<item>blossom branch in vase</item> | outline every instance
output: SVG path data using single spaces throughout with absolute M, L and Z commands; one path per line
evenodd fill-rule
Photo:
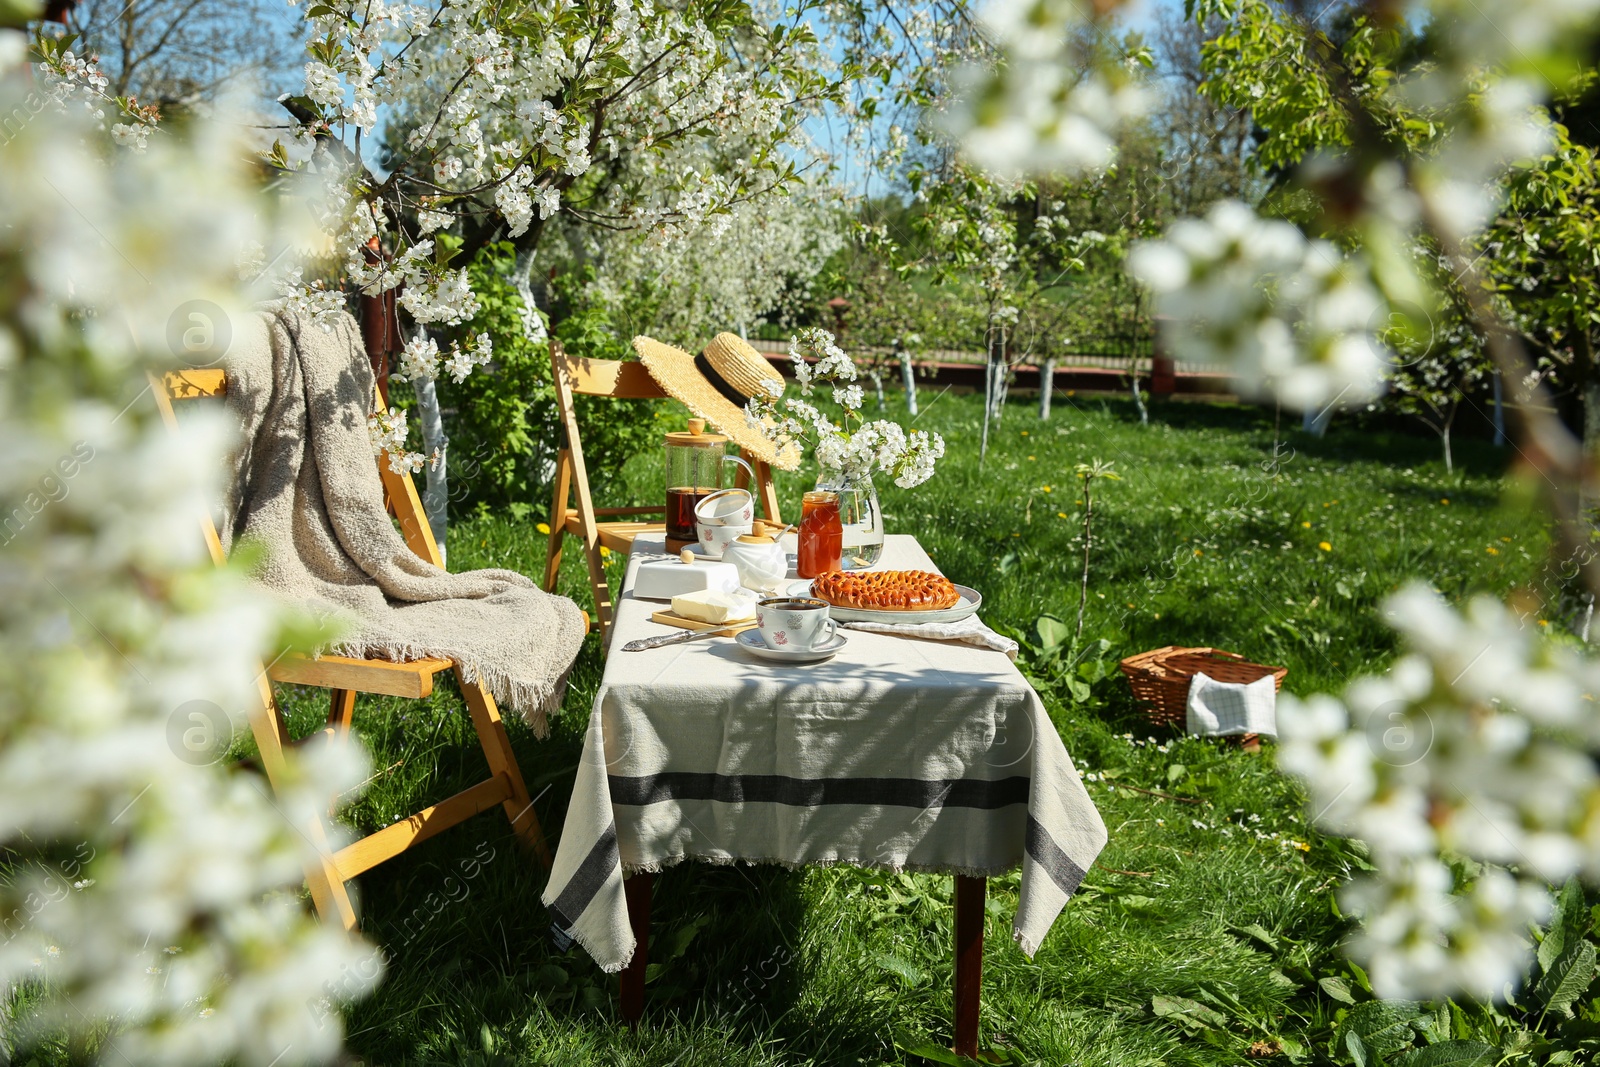
M 782 449 L 791 445 L 814 454 L 827 479 L 846 485 L 868 485 L 874 473 L 888 474 L 899 487 L 910 488 L 929 480 L 946 447 L 940 434 L 917 430 L 909 431 L 889 419 L 868 421 L 861 412 L 864 396 L 855 362 L 835 342 L 834 335 L 820 328 L 807 328 L 791 339 L 790 354 L 801 397 L 782 398 L 782 384 L 772 382 L 768 396 L 751 398 L 746 408 L 747 422 Z M 806 398 L 824 387 L 831 387 L 832 399 L 841 411 L 841 423 L 832 419 Z

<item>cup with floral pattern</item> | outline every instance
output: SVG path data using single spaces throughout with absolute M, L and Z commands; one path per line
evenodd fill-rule
M 805 597 L 771 597 L 757 602 L 757 629 L 767 647 L 772 650 L 805 652 L 814 650 L 829 643 L 836 634 L 837 623 L 829 617 L 829 604 L 821 599 Z

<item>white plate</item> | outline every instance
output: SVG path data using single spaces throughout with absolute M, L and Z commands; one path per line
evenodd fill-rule
M 735 633 L 736 644 L 758 658 L 774 662 L 797 664 L 819 662 L 831 658 L 848 643 L 843 634 L 836 632 L 833 637 L 822 645 L 810 650 L 773 650 L 765 644 L 758 629 L 752 628 Z
M 840 622 L 866 622 L 894 624 L 934 623 L 953 622 L 978 612 L 982 602 L 981 594 L 974 589 L 957 584 L 955 588 L 961 598 L 956 605 L 949 608 L 912 611 L 898 611 L 863 609 L 830 605 L 829 616 Z M 803 580 L 792 584 L 786 590 L 786 595 L 793 597 L 810 597 L 811 580 Z

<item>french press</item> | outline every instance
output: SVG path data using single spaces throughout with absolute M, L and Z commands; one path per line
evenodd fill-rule
M 669 432 L 664 437 L 666 503 L 666 535 L 669 541 L 692 542 L 697 538 L 695 506 L 706 497 L 722 488 L 723 467 L 728 463 L 737 463 L 754 479 L 754 471 L 742 457 L 724 454 L 729 438 L 720 434 L 707 432 L 704 419 L 690 419 L 687 431 Z

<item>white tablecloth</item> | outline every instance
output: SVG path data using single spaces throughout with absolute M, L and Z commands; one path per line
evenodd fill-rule
M 1022 866 L 1021 894 L 1012 933 L 1031 956 L 1106 841 L 1106 831 L 1038 697 L 1004 654 L 963 644 L 845 630 L 848 644 L 833 660 L 805 667 L 759 662 L 724 637 L 632 653 L 620 650 L 628 640 L 670 631 L 648 617 L 665 605 L 632 597 L 633 575 L 640 561 L 665 556 L 661 536 L 635 541 L 611 636 L 611 654 L 592 710 L 570 806 L 544 898 L 560 934 L 576 939 L 608 972 L 623 969 L 635 949 L 622 888 L 623 872 L 660 869 L 688 859 L 717 863 L 848 864 L 879 869 L 993 875 Z M 881 568 L 936 570 L 913 537 L 890 535 Z

